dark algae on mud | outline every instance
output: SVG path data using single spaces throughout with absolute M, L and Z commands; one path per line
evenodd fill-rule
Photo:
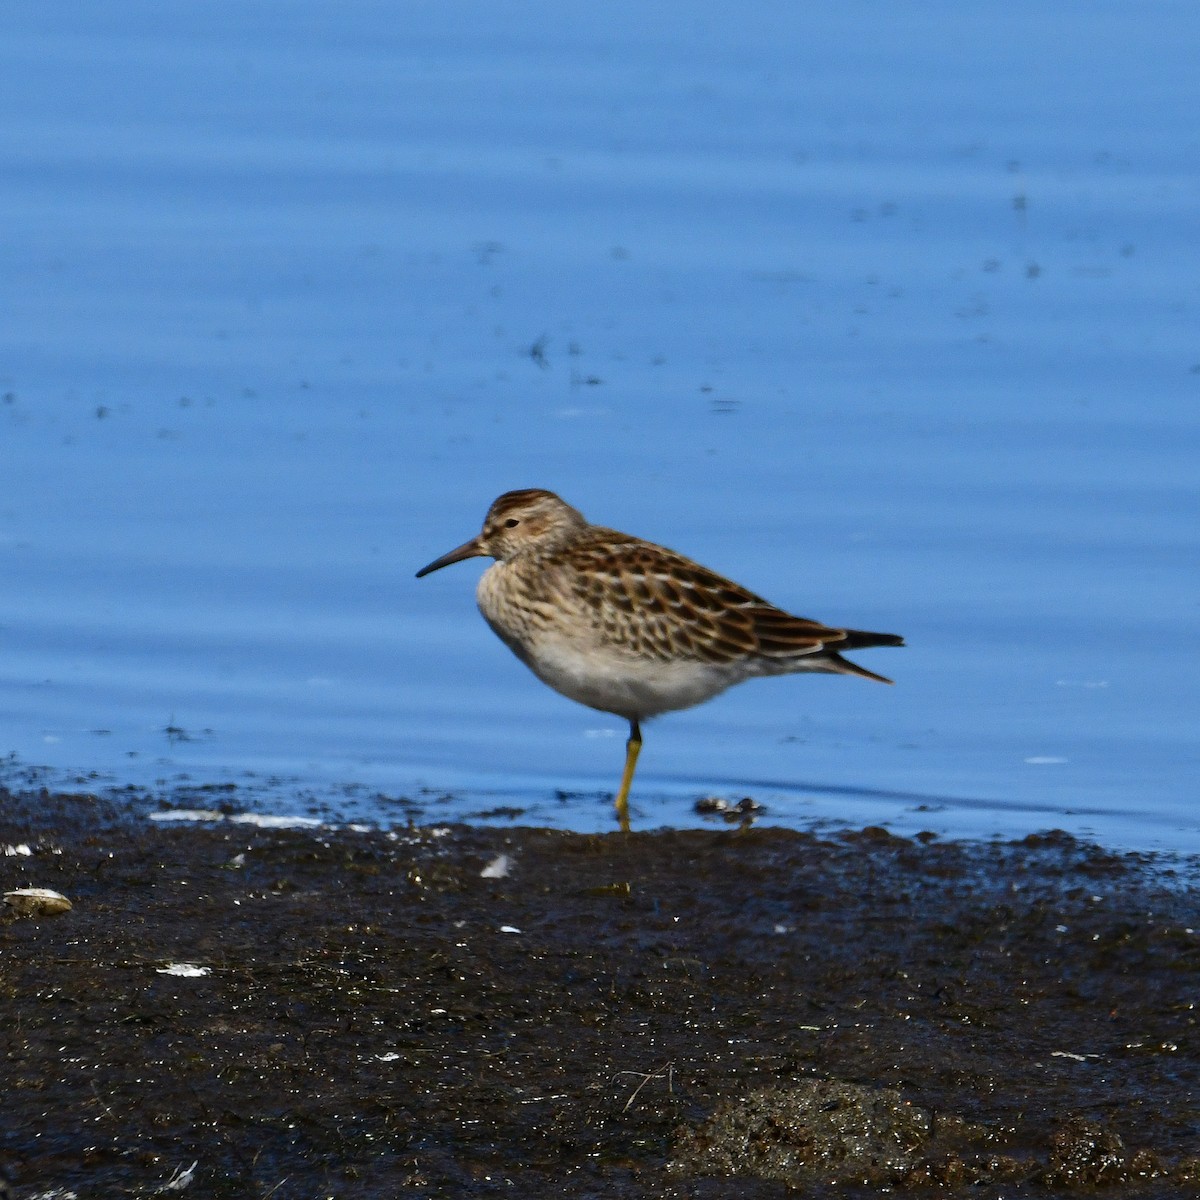
M 868 1197 L 887 1189 L 915 1195 L 1180 1197 L 1200 1192 L 1196 1017 L 1200 947 L 1193 862 L 1107 852 L 1059 834 L 977 845 L 895 837 L 878 828 L 827 836 L 763 829 L 587 836 L 532 829 L 269 830 L 222 821 L 182 828 L 84 796 L 0 795 L 0 880 L 5 891 L 34 886 L 59 890 L 74 908 L 43 920 L 0 909 L 0 1051 L 4 1066 L 0 1164 L 13 1197 L 153 1195 L 191 1169 L 189 1196 L 294 1199 L 329 1196 Z

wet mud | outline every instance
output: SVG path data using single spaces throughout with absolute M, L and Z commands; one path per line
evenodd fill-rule
M 590 836 L 526 828 L 411 827 L 385 831 L 263 829 L 227 821 L 196 825 L 161 824 L 95 797 L 0 793 L 0 889 L 53 888 L 73 905 L 57 916 L 0 907 L 0 1176 L 12 1196 L 393 1197 L 863 1197 L 894 1193 L 987 1198 L 1108 1195 L 1160 1198 L 1200 1194 L 1199 922 L 1196 863 L 1109 852 L 1054 832 L 1011 843 L 970 844 L 898 838 L 875 828 L 828 836 L 755 828 Z

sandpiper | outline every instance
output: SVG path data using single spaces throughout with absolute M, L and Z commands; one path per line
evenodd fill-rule
M 544 683 L 577 702 L 629 721 L 626 762 L 615 804 L 621 830 L 629 830 L 628 798 L 642 741 L 639 723 L 656 715 L 697 705 L 747 678 L 803 672 L 853 675 L 885 683 L 893 682 L 841 657 L 840 651 L 877 646 L 903 646 L 902 636 L 828 626 L 789 614 L 746 589 L 668 548 L 591 523 L 554 493 L 541 489 L 509 491 L 492 502 L 479 535 L 421 568 L 418 578 L 467 558 L 483 556 L 496 559 L 479 580 L 476 602 L 492 630 Z

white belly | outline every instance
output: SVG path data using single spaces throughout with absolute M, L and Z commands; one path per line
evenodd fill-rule
M 687 661 L 662 662 L 638 659 L 597 649 L 590 649 L 540 638 L 534 647 L 512 647 L 542 681 L 569 698 L 590 707 L 631 719 L 642 719 L 702 703 L 745 677 L 740 670 Z

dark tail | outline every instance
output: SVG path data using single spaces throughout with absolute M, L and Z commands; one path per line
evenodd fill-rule
M 847 630 L 845 640 L 837 645 L 838 650 L 853 650 L 881 646 L 903 647 L 905 643 L 902 636 L 893 634 L 851 630 Z M 834 672 L 852 675 L 888 684 L 894 683 L 891 679 L 870 671 L 848 660 L 841 657 L 840 653 L 829 653 L 828 659 Z
M 902 636 L 893 634 L 852 630 L 846 630 L 845 635 L 845 640 L 838 644 L 838 650 L 853 650 L 871 647 L 882 646 L 903 647 L 905 643 Z

